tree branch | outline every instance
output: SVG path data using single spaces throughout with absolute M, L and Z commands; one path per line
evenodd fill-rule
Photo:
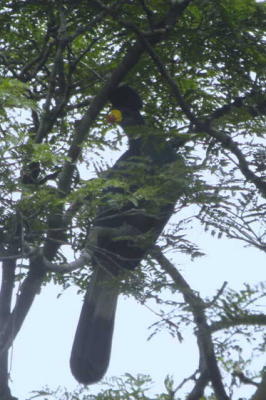
M 262 378 L 261 383 L 260 383 L 258 388 L 255 393 L 252 397 L 251 400 L 265 400 L 266 396 L 266 372 L 264 372 Z
M 200 353 L 203 358 L 200 362 L 200 370 L 204 372 L 207 368 L 209 372 L 209 377 L 212 383 L 215 394 L 218 400 L 229 400 L 224 388 L 220 372 L 215 355 L 210 328 L 209 328 L 205 314 L 205 304 L 199 296 L 195 294 L 188 284 L 178 271 L 163 254 L 161 250 L 158 246 L 155 246 L 151 253 L 153 258 L 158 262 L 162 269 L 168 273 L 175 283 L 177 288 L 182 294 L 185 300 L 189 306 L 193 315 L 195 323 L 198 329 L 197 336 Z
M 40 251 L 35 251 L 30 265 L 28 274 L 23 283 L 20 289 L 20 293 L 18 297 L 14 308 L 10 316 L 9 314 L 11 298 L 10 287 L 6 286 L 1 292 L 0 300 L 5 296 L 4 301 L 0 301 L 0 307 L 2 306 L 3 310 L 0 308 L 0 312 L 2 311 L 6 313 L 8 309 L 8 314 L 5 319 L 5 325 L 0 325 L 4 328 L 0 332 L 0 348 L 1 358 L 3 359 L 4 355 L 12 344 L 23 323 L 25 318 L 28 313 L 36 295 L 40 292 L 41 285 L 45 276 L 46 272 L 66 273 L 82 267 L 88 263 L 90 259 L 90 256 L 85 250 L 77 260 L 67 264 L 58 264 L 52 263 L 45 259 Z M 12 273 L 12 269 L 8 268 L 5 272 L 10 275 Z M 9 278 L 9 284 L 13 282 Z M 13 260 L 8 263 L 15 262 Z
M 264 314 L 251 314 L 249 315 L 232 316 L 232 319 L 222 319 L 219 321 L 215 322 L 210 325 L 210 328 L 211 332 L 215 332 L 219 330 L 230 328 L 235 326 L 244 325 L 253 325 L 265 326 L 266 324 L 266 315 Z
M 3 330 L 8 322 L 10 315 L 12 296 L 14 285 L 15 276 L 16 260 L 6 260 L 2 266 L 2 275 L 0 295 L 0 341 L 3 334 Z M 6 349 L 0 356 L 0 398 L 3 399 L 10 397 L 11 400 L 11 395 L 8 383 L 9 378 L 8 363 L 8 350 Z
M 13 288 L 14 287 L 15 275 L 16 261 L 14 260 L 7 260 L 3 262 L 2 269 L 2 276 L 0 294 L 0 333 L 4 324 L 10 313 L 12 296 Z
M 235 370 L 232 375 L 238 378 L 240 382 L 248 385 L 252 385 L 258 387 L 259 387 L 259 384 L 246 376 L 245 376 L 243 372 L 239 371 L 237 371 Z
M 144 45 L 147 52 L 150 56 L 157 68 L 159 72 L 168 84 L 173 94 L 177 100 L 180 107 L 184 113 L 191 122 L 196 125 L 197 124 L 197 120 L 191 109 L 184 99 L 175 81 L 171 76 L 167 70 L 167 69 L 162 61 L 147 39 L 145 34 L 138 29 L 134 24 L 126 23 L 126 25 L 132 29 L 136 34 L 139 39 Z
M 266 182 L 264 182 L 262 178 L 258 177 L 249 167 L 249 165 L 244 155 L 238 146 L 237 143 L 232 140 L 232 138 L 223 132 L 218 131 L 211 127 L 209 122 L 204 122 L 199 124 L 198 125 L 197 130 L 204 131 L 217 140 L 221 144 L 223 148 L 228 150 L 235 155 L 238 161 L 238 165 L 240 170 L 247 180 L 255 185 L 262 195 L 264 197 L 266 197 Z
M 79 258 L 78 259 L 74 261 L 69 263 L 59 264 L 53 263 L 42 257 L 42 261 L 43 265 L 47 272 L 66 273 L 68 273 L 81 268 L 88 264 L 91 260 L 91 256 L 90 255 L 87 251 L 83 251 Z
M 266 102 L 265 98 L 262 98 L 253 106 L 246 104 L 246 101 L 253 100 L 251 101 L 255 100 L 258 95 L 262 96 L 263 94 L 261 93 L 251 92 L 246 95 L 241 97 L 236 97 L 232 103 L 226 104 L 212 112 L 209 116 L 210 120 L 214 121 L 214 120 L 225 116 L 233 111 L 234 109 L 239 108 L 243 108 L 250 113 L 251 116 L 254 117 L 266 114 Z
M 0 340 L 0 354 L 6 352 L 13 342 L 22 325 L 24 320 L 30 309 L 36 295 L 40 292 L 40 288 L 42 284 L 43 280 L 45 276 L 45 271 L 39 263 L 35 262 L 31 262 L 30 270 L 27 276 L 21 286 L 19 295 L 13 310 L 10 316 L 1 333 Z
M 46 137 L 53 125 L 64 104 L 66 104 L 67 100 L 67 92 L 61 94 L 61 99 L 59 103 L 52 110 L 50 109 L 52 100 L 54 94 L 56 82 L 56 78 L 60 71 L 61 64 L 63 63 L 63 54 L 66 46 L 68 42 L 67 37 L 66 28 L 67 30 L 65 16 L 62 8 L 60 11 L 60 26 L 58 30 L 58 47 L 56 51 L 53 67 L 49 79 L 48 90 L 45 102 L 43 108 L 44 111 L 42 119 L 41 119 L 38 131 L 36 135 L 36 143 L 41 143 L 44 137 Z
M 200 375 L 196 380 L 195 386 L 187 397 L 186 400 L 199 400 L 202 396 L 203 398 L 205 388 L 208 383 L 210 379 L 210 376 L 207 370 L 203 370 Z

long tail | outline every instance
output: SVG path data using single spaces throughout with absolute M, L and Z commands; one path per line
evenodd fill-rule
M 110 273 L 105 272 L 102 268 L 98 268 L 93 274 L 86 293 L 77 328 L 72 349 L 70 363 L 72 373 L 79 382 L 85 384 L 91 384 L 100 380 L 104 375 L 108 366 L 110 357 L 114 324 L 117 301 L 119 291 L 117 286 L 110 276 Z

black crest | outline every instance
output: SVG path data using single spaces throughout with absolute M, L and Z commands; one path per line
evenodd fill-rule
M 141 109 L 143 105 L 142 101 L 140 97 L 136 92 L 136 91 L 127 85 L 124 85 L 117 88 L 113 91 L 109 97 L 110 102 L 111 102 L 113 107 L 115 108 L 122 109 L 128 108 L 129 109 L 136 110 L 140 110 Z

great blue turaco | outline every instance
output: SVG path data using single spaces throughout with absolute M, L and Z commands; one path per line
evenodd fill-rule
M 88 237 L 88 244 L 92 249 L 92 264 L 94 270 L 88 286 L 76 332 L 72 349 L 70 362 L 72 373 L 79 382 L 86 384 L 91 384 L 100 380 L 106 372 L 110 358 L 112 339 L 119 286 L 117 280 L 126 278 L 126 270 L 134 271 L 157 240 L 174 210 L 175 203 L 184 191 L 185 171 L 184 163 L 174 147 L 164 136 L 163 132 L 147 127 L 141 114 L 142 102 L 137 92 L 126 84 L 115 89 L 112 93 L 109 100 L 114 108 L 110 118 L 119 122 L 128 138 L 128 149 L 105 175 L 106 179 L 112 182 L 103 193 L 103 200 L 98 210 Z

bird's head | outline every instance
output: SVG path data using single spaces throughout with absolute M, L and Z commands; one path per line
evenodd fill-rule
M 113 107 L 113 109 L 107 117 L 107 121 L 112 124 L 118 124 L 122 127 L 129 138 L 135 140 L 141 136 L 140 133 L 139 126 L 144 124 L 144 120 L 140 113 L 140 110 L 143 106 L 141 98 L 138 94 L 134 89 L 127 85 L 121 85 L 113 90 L 109 97 L 109 99 Z
M 144 124 L 144 120 L 139 111 L 129 108 L 125 108 L 121 109 L 114 109 L 109 113 L 107 117 L 107 121 L 112 124 L 118 124 L 122 126 L 124 128 L 131 126 L 135 126 L 142 125 Z

